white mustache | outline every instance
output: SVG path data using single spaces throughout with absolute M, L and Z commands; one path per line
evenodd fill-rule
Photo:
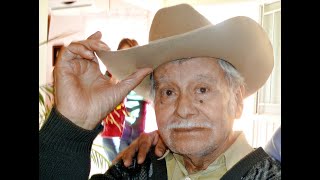
M 206 122 L 193 122 L 187 121 L 185 122 L 175 123 L 171 124 L 165 128 L 171 130 L 169 129 L 185 128 L 210 128 L 212 127 L 210 123 Z

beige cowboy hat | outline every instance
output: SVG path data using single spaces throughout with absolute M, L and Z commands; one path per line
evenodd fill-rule
M 231 18 L 215 25 L 211 24 L 208 20 L 188 4 L 182 4 L 160 9 L 155 15 L 149 33 L 149 43 L 142 46 L 133 47 L 129 49 L 117 51 L 100 51 L 96 53 L 100 59 L 106 66 L 109 72 L 119 79 L 123 79 L 134 72 L 139 68 L 146 67 L 151 67 L 156 68 L 160 65 L 169 61 L 184 58 L 205 56 L 222 59 L 232 64 L 240 73 L 245 78 L 246 88 L 245 98 L 258 90 L 267 80 L 272 70 L 274 61 L 273 58 L 273 51 L 272 46 L 266 33 L 258 23 L 248 17 L 240 16 Z M 147 98 L 149 97 L 150 87 L 150 78 L 146 77 L 141 84 L 134 89 L 137 93 Z

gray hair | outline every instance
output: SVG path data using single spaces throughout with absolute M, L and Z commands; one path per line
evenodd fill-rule
M 234 67 L 233 65 L 226 61 L 222 59 L 218 59 L 218 63 L 225 73 L 225 78 L 231 88 L 234 89 L 240 86 L 245 86 L 244 78 L 241 75 Z
M 226 61 L 221 59 L 218 59 L 218 62 L 220 66 L 223 70 L 225 74 L 225 78 L 230 88 L 229 91 L 230 96 L 231 96 L 229 101 L 228 104 L 228 113 L 230 114 L 234 114 L 237 101 L 237 97 L 235 91 L 238 87 L 244 86 L 245 88 L 245 84 L 244 79 L 239 72 L 235 69 L 233 65 Z
M 222 59 L 218 59 L 218 62 L 225 74 L 225 76 L 224 76 L 230 88 L 230 96 L 231 94 L 230 100 L 228 105 L 229 107 L 229 113 L 234 113 L 235 109 L 235 104 L 237 100 L 236 98 L 237 98 L 234 92 L 238 87 L 245 86 L 244 78 L 241 75 L 234 67 L 233 65 L 226 61 Z M 150 97 L 151 97 L 153 101 L 155 97 L 155 84 L 153 76 L 153 71 L 150 76 L 151 88 L 150 93 Z M 179 59 L 171 62 L 177 63 L 181 63 L 182 61 L 190 59 L 191 58 L 182 58 L 184 59 Z

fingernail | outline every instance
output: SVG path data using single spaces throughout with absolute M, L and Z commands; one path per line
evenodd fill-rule
M 138 164 L 142 164 L 143 162 L 142 158 L 140 157 L 138 157 Z
M 128 167 L 132 164 L 127 161 L 125 161 L 124 164 L 127 168 Z

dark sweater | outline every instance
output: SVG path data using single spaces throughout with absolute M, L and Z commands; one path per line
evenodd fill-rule
M 101 125 L 91 131 L 83 129 L 75 125 L 63 116 L 53 108 L 51 113 L 47 121 L 39 132 L 39 179 L 43 179 L 48 180 L 52 179 L 67 180 L 71 179 L 82 180 L 87 180 L 90 172 L 90 154 L 92 143 L 95 138 L 103 128 Z M 254 151 L 245 157 L 231 168 L 222 178 L 223 180 L 242 179 L 257 179 L 261 180 L 268 179 L 281 179 L 281 164 L 267 155 L 262 148 L 259 148 Z M 162 180 L 167 179 L 166 160 L 157 160 L 153 147 L 149 152 L 144 163 L 140 165 L 137 164 L 135 159 L 132 165 L 128 168 L 125 167 L 121 161 L 115 165 L 111 166 L 105 174 L 99 174 L 91 176 L 91 180 L 97 180 L 104 179 L 117 180 L 121 179 L 128 180 L 145 180 L 149 179 L 156 180 Z

